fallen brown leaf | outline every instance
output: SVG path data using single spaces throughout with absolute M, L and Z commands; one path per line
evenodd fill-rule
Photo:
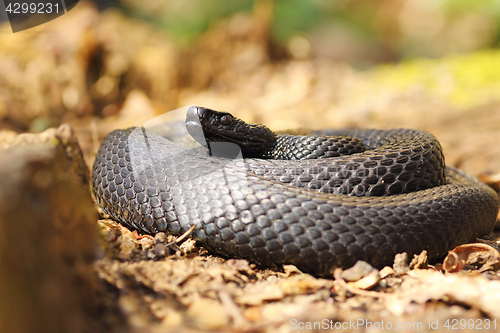
M 350 282 L 347 284 L 354 288 L 359 289 L 366 290 L 370 289 L 376 285 L 380 280 L 380 277 L 377 271 L 372 271 L 371 273 L 359 280 L 354 282 Z
M 391 275 L 396 275 L 396 273 L 392 267 L 386 266 L 379 272 L 381 278 L 383 279 L 388 276 Z
M 497 174 L 491 175 L 479 174 L 478 178 L 485 183 L 491 187 L 497 192 L 500 192 L 500 173 L 495 173 Z
M 376 276 L 378 276 L 378 270 L 366 262 L 361 260 L 356 262 L 356 264 L 352 267 L 342 272 L 342 278 L 348 282 L 352 282 L 357 281 L 365 277 L 371 275 L 374 271 Z
M 346 282 L 342 277 L 342 268 L 338 268 L 334 270 L 334 275 L 335 281 L 337 285 L 335 286 L 334 287 L 334 291 L 338 292 L 339 291 L 339 287 L 341 287 L 345 289 L 353 294 L 370 297 L 377 298 L 382 298 L 388 295 L 384 293 L 359 289 L 349 283 Z M 381 280 L 378 276 L 378 271 L 377 274 L 378 280 Z M 369 276 L 365 277 L 368 278 Z
M 333 281 L 326 279 L 322 279 L 316 278 L 308 274 L 297 274 L 282 280 L 278 281 L 278 285 L 281 289 L 284 294 L 288 296 L 293 295 L 297 295 L 312 294 L 322 289 L 326 290 L 331 288 L 333 284 Z
M 447 273 L 462 271 L 466 265 L 476 266 L 480 272 L 483 272 L 492 269 L 496 269 L 500 268 L 500 253 L 494 248 L 486 244 L 475 243 L 471 244 L 466 244 L 458 246 L 450 252 L 443 262 L 443 268 Z
M 416 269 L 407 273 L 407 277 L 412 279 L 402 283 L 410 284 L 410 288 L 405 288 L 393 294 L 385 294 L 385 305 L 387 310 L 393 314 L 399 316 L 415 310 L 411 303 L 415 303 L 425 306 L 426 301 L 435 300 L 464 304 L 481 311 L 492 317 L 500 317 L 500 307 L 498 307 L 500 300 L 500 281 L 494 281 L 488 280 L 484 275 L 465 275 L 457 274 L 443 275 L 442 273 L 431 270 L 422 270 Z

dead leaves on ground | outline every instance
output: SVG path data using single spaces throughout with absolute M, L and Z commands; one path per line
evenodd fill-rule
M 288 326 L 293 318 L 304 318 L 308 320 L 332 318 L 339 322 L 354 318 L 363 318 L 368 308 L 374 320 L 395 320 L 418 315 L 437 313 L 447 306 L 452 306 L 466 318 L 500 317 L 500 309 L 496 306 L 500 301 L 500 277 L 494 272 L 499 268 L 500 253 L 492 247 L 483 243 L 461 245 L 452 250 L 442 265 L 429 265 L 425 251 L 411 259 L 405 254 L 398 255 L 393 266 L 378 270 L 361 261 L 347 271 L 335 270 L 335 280 L 317 278 L 301 272 L 293 265 L 285 265 L 282 272 L 259 269 L 245 260 L 225 259 L 208 255 L 188 242 L 170 247 L 165 246 L 173 240 L 162 234 L 153 237 L 140 237 L 111 221 L 101 221 L 102 234 L 106 241 L 106 257 L 96 263 L 96 269 L 100 277 L 118 290 L 120 307 L 133 327 L 153 325 L 164 328 L 174 329 L 185 325 L 201 330 L 207 329 L 216 330 L 231 327 L 237 331 L 258 330 L 265 327 L 268 332 Z M 450 318 L 447 311 L 438 318 Z M 381 311 L 387 314 L 380 318 Z
M 500 309 L 497 305 L 500 301 L 500 280 L 492 280 L 481 274 L 473 272 L 469 274 L 444 274 L 438 271 L 430 269 L 414 269 L 400 277 L 400 285 L 391 292 L 364 290 L 352 282 L 347 283 L 341 277 L 341 272 L 337 271 L 335 275 L 337 285 L 356 295 L 378 298 L 384 303 L 386 309 L 395 316 L 401 316 L 415 311 L 415 303 L 423 308 L 428 301 L 442 301 L 451 304 L 458 304 L 477 309 L 491 317 L 500 318 Z M 379 283 L 383 281 L 379 275 Z M 373 276 L 371 272 L 368 276 Z M 362 281 L 365 277 L 357 282 Z M 338 292 L 338 288 L 334 289 Z
M 427 257 L 425 251 L 413 259 L 408 266 L 408 258 L 406 254 L 398 255 L 395 260 L 394 269 L 386 267 L 380 271 L 367 269 L 366 263 L 360 264 L 359 262 L 353 267 L 343 272 L 339 269 L 335 273 L 336 284 L 333 291 L 338 292 L 340 288 L 345 288 L 351 294 L 381 299 L 388 311 L 395 316 L 400 316 L 415 311 L 415 303 L 423 308 L 428 301 L 441 301 L 451 304 L 458 304 L 479 310 L 486 315 L 496 318 L 500 317 L 500 309 L 497 305 L 500 301 L 500 277 L 493 273 L 500 268 L 500 252 L 490 245 L 497 247 L 499 243 L 484 241 L 490 244 L 478 243 L 461 245 L 450 251 L 443 264 L 436 267 L 430 265 L 427 270 Z M 390 288 L 388 279 L 399 280 L 397 284 Z M 353 275 L 359 277 L 355 282 L 345 282 Z M 362 266 L 365 274 L 358 274 Z M 370 284 L 363 282 L 369 278 Z M 489 274 L 480 274 L 485 272 L 492 272 Z
M 458 304 L 467 306 L 478 309 L 489 316 L 497 318 L 500 317 L 500 308 L 497 306 L 500 301 L 500 280 L 492 281 L 480 274 L 443 274 L 439 272 L 431 270 L 421 270 L 417 269 L 407 273 L 407 278 L 403 279 L 400 290 L 384 298 L 386 308 L 394 315 L 399 316 L 406 313 L 412 303 L 423 305 L 430 300 L 443 301 L 450 304 Z

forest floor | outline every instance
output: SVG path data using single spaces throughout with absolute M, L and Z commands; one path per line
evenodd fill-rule
M 90 170 L 102 137 L 113 129 L 139 125 L 171 110 L 193 104 L 230 112 L 244 121 L 262 123 L 275 131 L 351 127 L 376 128 L 414 128 L 432 132 L 443 145 L 447 165 L 458 167 L 469 174 L 500 183 L 500 50 L 491 50 L 439 59 L 419 59 L 363 70 L 321 59 L 291 59 L 283 50 L 269 42 L 268 19 L 265 8 L 250 15 L 239 14 L 212 27 L 196 44 L 186 48 L 178 47 L 171 39 L 144 23 L 132 20 L 115 11 L 98 12 L 89 5 L 81 3 L 84 7 L 71 20 L 62 17 L 39 29 L 37 33 L 14 36 L 0 53 L 0 82 L 7 88 L 0 90 L 0 114 L 3 128 L 19 131 L 39 130 L 65 122 L 73 126 Z M 480 328 L 495 331 L 500 314 L 500 253 L 479 246 L 457 250 L 478 255 L 480 262 L 454 273 L 445 273 L 442 263 L 427 264 L 424 257 L 411 265 L 400 258 L 393 268 L 364 272 L 367 276 L 361 281 L 346 284 L 344 277 L 316 278 L 289 265 L 278 271 L 258 267 L 244 260 L 227 259 L 211 254 L 190 240 L 173 250 L 164 246 L 171 239 L 162 233 L 151 238 L 138 235 L 108 219 L 98 221 L 100 252 L 94 266 L 108 297 L 117 305 L 127 327 L 138 332 L 200 332 L 210 330 L 222 332 L 284 332 L 302 328 L 309 330 L 331 328 L 340 331 L 427 331 L 459 328 L 470 332 Z M 59 36 L 42 31 L 63 31 Z

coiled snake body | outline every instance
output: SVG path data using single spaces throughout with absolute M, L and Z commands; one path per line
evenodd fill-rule
M 430 261 L 444 257 L 451 248 L 492 232 L 498 210 L 498 197 L 492 189 L 455 169 L 445 167 L 440 145 L 430 133 L 412 130 L 346 130 L 317 132 L 323 136 L 276 136 L 264 126 L 247 124 L 228 114 L 192 106 L 187 113 L 186 127 L 193 138 L 209 148 L 210 152 L 180 146 L 153 131 L 141 128 L 113 131 L 105 137 L 97 154 L 92 173 L 93 190 L 98 204 L 115 219 L 129 227 L 148 233 L 167 232 L 178 236 L 196 224 L 192 236 L 210 250 L 228 257 L 244 258 L 256 263 L 268 266 L 292 264 L 309 273 L 326 277 L 337 267 L 348 268 L 361 259 L 377 267 L 391 264 L 397 253 L 407 252 L 410 256 L 427 250 Z

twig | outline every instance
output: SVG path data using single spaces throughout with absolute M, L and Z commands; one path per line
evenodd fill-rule
M 177 244 L 183 240 L 187 237 L 188 237 L 191 232 L 195 229 L 196 225 L 194 225 L 182 235 L 175 240 L 164 245 L 167 247 L 171 246 L 175 244 Z

